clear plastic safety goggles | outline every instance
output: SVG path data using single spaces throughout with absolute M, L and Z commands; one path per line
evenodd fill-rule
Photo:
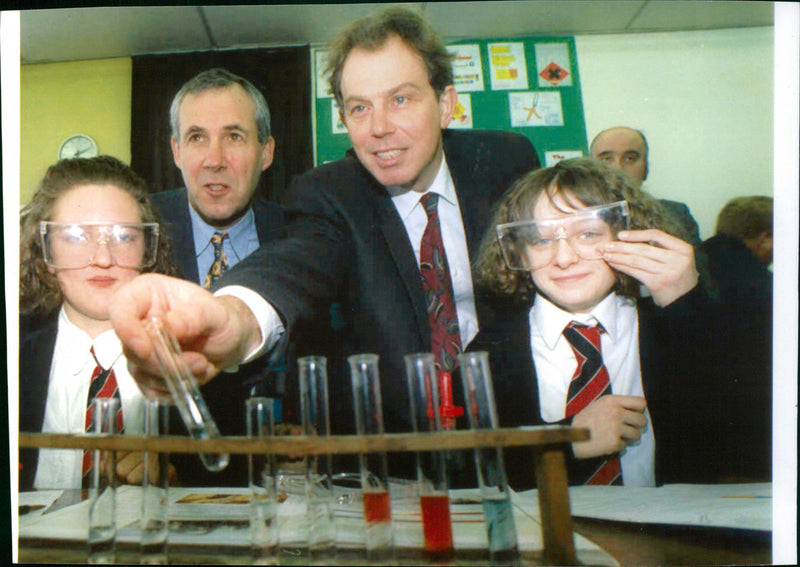
M 577 256 L 586 260 L 598 260 L 603 258 L 602 252 L 604 244 L 617 239 L 617 233 L 629 227 L 629 208 L 626 201 L 619 201 L 610 204 L 586 208 L 558 218 L 537 220 L 525 220 L 502 224 L 496 227 L 497 236 L 505 263 L 510 270 L 532 271 L 547 266 L 553 261 L 561 240 L 565 241 Z
M 115 224 L 96 222 L 78 223 L 80 224 L 43 221 L 39 225 L 44 261 L 50 267 L 58 269 L 77 269 L 86 267 L 94 263 L 101 246 L 106 246 L 112 263 L 120 267 L 140 269 L 150 267 L 155 264 L 158 245 L 159 229 L 158 223 L 121 223 Z

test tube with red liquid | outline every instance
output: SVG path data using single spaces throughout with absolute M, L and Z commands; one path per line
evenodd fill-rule
M 359 454 L 359 458 L 365 525 L 365 535 L 367 558 L 371 562 L 390 561 L 393 556 L 393 538 L 390 497 L 386 456 L 384 452 Z M 347 357 L 350 365 L 357 435 L 382 435 L 384 431 L 378 362 L 380 358 L 375 354 L 358 354 Z
M 442 451 L 417 452 L 417 466 L 425 552 L 434 559 L 444 559 L 453 556 L 453 541 L 445 458 Z M 439 394 L 448 399 L 448 405 L 452 407 L 452 393 L 449 382 L 444 386 L 448 391 L 440 391 L 442 384 L 438 378 L 433 355 L 429 353 L 408 354 L 404 358 L 408 385 L 413 431 L 423 433 L 443 430 L 443 420 L 440 409 Z

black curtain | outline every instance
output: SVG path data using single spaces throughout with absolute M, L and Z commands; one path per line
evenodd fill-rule
M 174 96 L 184 83 L 201 71 L 216 67 L 222 67 L 249 80 L 264 94 L 270 108 L 272 136 L 277 140 L 273 164 L 262 173 L 257 196 L 280 203 L 291 178 L 313 167 L 313 151 L 311 105 L 310 50 L 308 46 L 195 52 L 175 54 L 134 56 L 132 62 L 132 96 L 131 167 L 149 182 L 152 193 L 184 186 L 180 171 L 174 164 L 170 144 L 169 107 Z

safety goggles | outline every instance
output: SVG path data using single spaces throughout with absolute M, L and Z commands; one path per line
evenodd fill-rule
M 77 224 L 42 221 L 40 225 L 40 232 L 44 261 L 50 267 L 58 269 L 77 269 L 86 267 L 94 263 L 101 246 L 107 247 L 112 263 L 120 267 L 139 269 L 150 267 L 155 264 L 159 233 L 159 223 L 121 223 L 113 224 L 98 222 L 90 222 Z
M 559 246 L 559 241 L 563 240 L 578 257 L 587 260 L 598 260 L 603 258 L 602 250 L 605 244 L 617 239 L 617 233 L 629 227 L 629 208 L 626 201 L 619 201 L 610 204 L 585 208 L 578 211 L 558 218 L 537 220 L 525 220 L 502 224 L 496 227 L 497 236 L 506 266 L 511 270 L 532 271 L 547 266 L 553 261 Z

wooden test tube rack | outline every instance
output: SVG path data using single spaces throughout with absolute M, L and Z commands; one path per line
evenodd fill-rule
M 442 446 L 451 449 L 467 449 L 481 447 L 532 446 L 535 456 L 533 466 L 538 492 L 544 549 L 544 562 L 553 565 L 577 565 L 572 528 L 564 452 L 572 442 L 589 439 L 589 430 L 562 426 L 540 426 L 536 427 L 454 431 L 427 433 L 411 433 L 362 436 L 277 436 L 257 441 L 246 437 L 222 437 L 215 439 L 199 439 L 177 436 L 163 436 L 155 438 L 130 435 L 114 435 L 19 433 L 19 448 L 61 448 L 167 452 L 172 453 L 204 452 L 215 453 L 272 453 L 295 457 L 307 455 L 441 450 Z

